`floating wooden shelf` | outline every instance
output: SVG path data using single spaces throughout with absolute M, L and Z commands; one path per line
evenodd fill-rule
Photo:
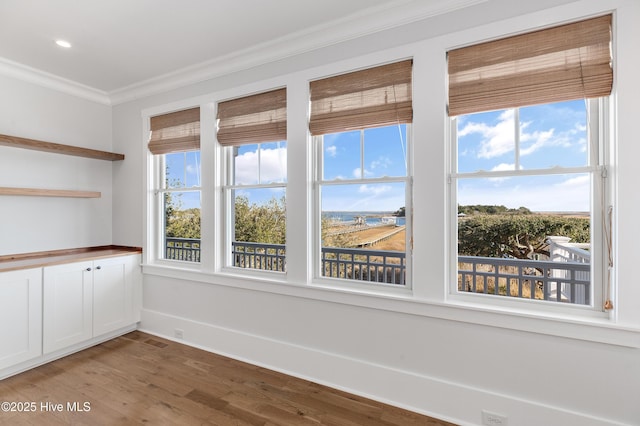
M 88 158 L 112 161 L 117 161 L 124 160 L 124 155 L 120 154 L 97 150 L 73 146 L 48 142 L 0 134 L 0 145 L 41 151 Z
M 90 191 L 68 190 L 49 189 L 27 188 L 20 188 L 0 187 L 0 195 L 36 196 L 59 197 L 82 198 L 101 198 L 101 192 Z

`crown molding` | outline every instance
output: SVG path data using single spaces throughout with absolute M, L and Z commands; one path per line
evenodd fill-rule
M 374 33 L 404 25 L 482 3 L 489 0 L 397 0 L 390 3 L 372 8 L 297 32 L 226 55 L 112 91 L 106 92 L 33 68 L 0 57 L 0 75 L 11 77 L 104 105 L 115 105 L 154 95 L 236 72 L 284 59 Z
M 323 25 L 314 26 L 304 30 L 227 55 L 223 56 L 109 92 L 112 105 L 120 104 L 230 74 L 291 57 L 370 34 L 400 26 L 482 3 L 489 0 L 431 0 L 427 2 L 423 0 L 398 0 L 390 4 L 350 15 Z
M 108 93 L 55 75 L 47 72 L 43 71 L 0 57 L 0 75 L 13 78 L 54 90 L 94 102 L 106 105 L 111 105 L 111 100 Z

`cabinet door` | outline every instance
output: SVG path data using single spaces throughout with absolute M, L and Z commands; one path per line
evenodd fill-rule
M 98 260 L 94 261 L 93 315 L 93 335 L 97 336 L 126 326 L 134 323 L 134 317 L 133 268 L 136 256 L 124 256 Z
M 7 272 L 0 273 L 0 325 L 0 369 L 2 369 L 42 355 L 42 268 L 32 269 Z
M 92 313 L 93 263 L 89 261 L 81 262 L 47 267 L 43 268 L 43 347 L 44 353 L 52 352 L 92 338 Z

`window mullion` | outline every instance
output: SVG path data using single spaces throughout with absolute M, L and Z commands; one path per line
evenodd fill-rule
M 257 180 L 258 184 L 261 184 L 261 154 L 262 150 L 261 147 L 261 143 L 257 144 L 257 171 L 256 169 L 257 176 Z
M 514 108 L 514 142 L 515 146 L 514 150 L 515 156 L 515 161 L 514 168 L 516 171 L 520 170 L 520 127 L 521 129 L 520 120 L 520 112 L 519 108 Z
M 365 174 L 364 175 L 365 168 L 365 164 L 364 160 L 365 156 L 364 145 L 364 129 L 361 129 L 360 132 L 360 178 L 364 180 Z

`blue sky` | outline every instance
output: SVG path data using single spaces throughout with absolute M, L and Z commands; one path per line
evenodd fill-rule
M 181 153 L 166 154 L 165 157 L 167 172 L 167 182 L 169 188 L 189 188 L 201 186 L 200 161 L 200 152 L 185 152 Z M 200 200 L 199 193 L 195 192 L 178 192 L 171 198 L 174 204 L 180 204 L 181 209 L 200 207 Z
M 328 181 L 390 177 L 401 177 L 407 175 L 406 156 L 406 125 L 395 125 L 387 127 L 364 130 L 364 145 L 361 146 L 361 132 L 357 131 L 325 135 L 323 143 L 323 180 Z M 361 182 L 361 183 L 342 185 L 324 185 L 321 193 L 322 211 L 395 211 L 405 206 L 405 184 L 398 182 L 375 183 Z
M 558 167 L 579 167 L 588 165 L 587 127 L 585 102 L 581 100 L 545 105 L 520 108 L 520 170 L 528 170 Z M 474 179 L 459 179 L 458 184 L 458 202 L 463 205 L 473 204 L 504 205 L 511 208 L 526 207 L 534 211 L 589 211 L 590 182 L 588 174 L 568 175 L 556 175 Z M 458 173 L 465 173 L 477 171 L 515 170 L 516 147 L 515 142 L 516 127 L 514 110 L 502 110 L 458 117 Z

